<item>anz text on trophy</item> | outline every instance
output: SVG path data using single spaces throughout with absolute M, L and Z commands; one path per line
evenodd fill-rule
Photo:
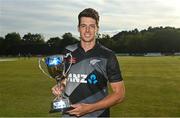
M 71 107 L 71 103 L 68 97 L 65 95 L 64 90 L 66 86 L 65 85 L 67 78 L 67 74 L 71 67 L 72 63 L 72 55 L 69 53 L 65 54 L 67 55 L 54 55 L 39 59 L 39 67 L 42 72 L 50 78 L 54 78 L 57 82 L 57 86 L 61 87 L 65 87 L 64 88 L 61 94 L 62 95 L 57 96 L 53 101 L 51 107 L 50 113 L 57 112 L 64 112 L 70 109 Z M 69 59 L 70 57 L 70 63 L 66 61 L 68 57 Z

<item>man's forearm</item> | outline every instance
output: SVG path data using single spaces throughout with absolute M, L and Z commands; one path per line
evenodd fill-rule
M 95 103 L 91 104 L 90 103 L 91 109 L 92 111 L 91 112 L 98 110 L 108 108 L 114 105 L 123 101 L 125 94 L 124 84 L 123 86 L 120 90 L 115 88 L 114 89 L 112 93 L 107 96 L 103 99 Z

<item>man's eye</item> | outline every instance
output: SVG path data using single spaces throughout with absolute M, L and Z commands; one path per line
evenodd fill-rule
M 86 27 L 86 25 L 80 25 L 81 29 L 82 28 Z
M 91 28 L 95 28 L 95 25 L 90 25 Z

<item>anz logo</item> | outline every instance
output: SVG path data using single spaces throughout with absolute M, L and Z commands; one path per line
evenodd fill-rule
M 84 74 L 71 74 L 71 72 L 68 76 L 68 80 L 69 82 L 82 83 L 87 83 L 93 85 L 97 84 L 98 82 L 97 78 L 95 74 L 91 74 L 88 78 L 88 75 Z
M 95 85 L 98 81 L 97 82 L 97 78 L 95 74 L 91 74 L 89 78 L 88 79 L 88 83 L 91 84 Z
M 87 81 L 85 80 L 87 77 L 87 75 L 85 74 L 71 74 L 71 72 L 68 76 L 68 81 L 72 82 L 83 83 L 87 83 Z

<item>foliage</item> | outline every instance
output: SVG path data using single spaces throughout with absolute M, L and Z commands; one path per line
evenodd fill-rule
M 105 34 L 97 34 L 97 40 L 105 46 L 110 49 L 116 52 L 117 53 L 128 53 L 132 54 L 135 53 L 140 54 L 156 52 L 161 53 L 169 53 L 180 52 L 180 29 L 171 27 L 153 27 L 155 28 L 149 27 L 146 31 L 146 29 L 139 31 L 135 29 L 131 31 L 122 31 L 118 33 L 111 37 L 109 35 Z M 34 34 L 28 33 L 26 34 L 21 38 L 19 33 L 13 32 L 12 33 L 8 33 L 5 37 L 0 37 L 0 55 L 17 55 L 22 54 L 20 55 L 35 54 L 33 55 L 42 54 L 54 54 L 61 53 L 66 46 L 78 42 L 79 40 L 75 38 L 70 32 L 63 34 L 61 38 L 57 37 L 53 37 L 46 41 L 45 41 L 43 36 L 40 34 Z
M 21 56 L 34 55 L 45 54 L 43 55 L 52 54 L 56 54 L 62 52 L 62 51 L 64 48 L 66 46 L 70 44 L 78 42 L 78 40 L 77 39 L 73 37 L 71 33 L 65 33 L 62 37 L 62 39 L 58 37 L 54 37 L 49 39 L 49 40 L 45 42 L 44 37 L 40 34 L 33 34 L 29 33 L 25 34 L 22 38 L 20 37 L 19 33 L 18 33 L 12 32 L 14 33 L 9 33 L 4 37 L 6 38 L 0 37 L 0 46 L 3 46 L 1 47 L 0 48 L 0 55 L 12 55 L 17 56 L 17 55 Z
M 156 28 L 149 27 L 148 30 L 146 30 L 138 31 L 137 29 L 130 31 L 123 31 L 111 37 L 116 43 L 114 43 L 116 48 L 115 49 L 116 52 L 142 53 L 155 52 L 167 53 L 180 52 L 180 29 L 178 29 L 171 27 L 164 27 L 166 28 L 160 27 L 154 27 Z

